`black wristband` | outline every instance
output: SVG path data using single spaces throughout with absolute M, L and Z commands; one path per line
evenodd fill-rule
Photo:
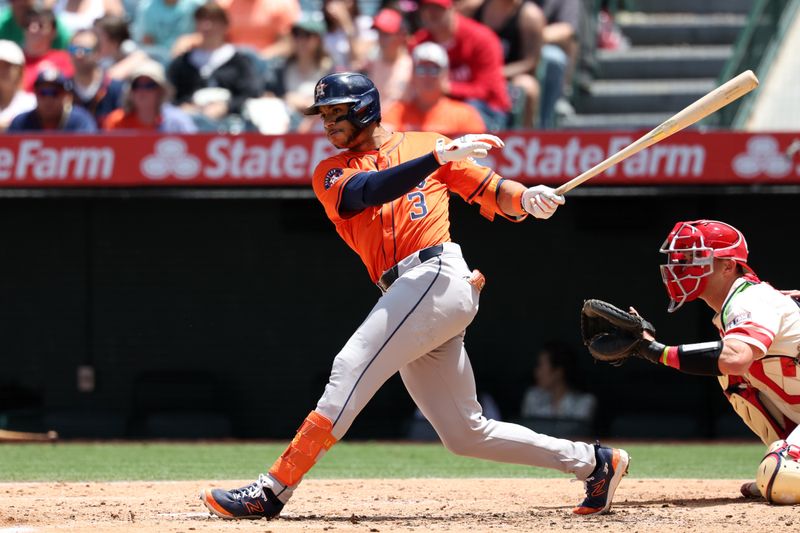
M 658 364 L 666 347 L 665 345 L 655 341 L 650 341 L 643 339 L 638 343 L 637 350 L 637 355 L 653 363 Z

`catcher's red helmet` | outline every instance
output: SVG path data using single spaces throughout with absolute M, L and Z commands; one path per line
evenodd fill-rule
M 746 241 L 742 233 L 732 226 L 723 222 L 708 220 L 677 222 L 660 248 L 660 252 L 668 255 L 667 263 L 661 266 L 662 278 L 671 301 L 668 308 L 669 313 L 677 310 L 684 302 L 696 299 L 703 291 L 708 281 L 708 277 L 713 271 L 713 258 L 732 259 L 749 271 L 752 271 L 747 264 L 748 250 Z

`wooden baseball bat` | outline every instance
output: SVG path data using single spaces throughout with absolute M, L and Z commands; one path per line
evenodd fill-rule
M 648 147 L 695 123 L 751 91 L 759 84 L 757 77 L 751 70 L 747 70 L 702 97 L 683 109 L 637 140 L 593 167 L 555 189 L 556 193 L 562 195 L 601 173 L 612 166 Z
M 52 430 L 45 433 L 23 432 L 8 430 L 4 429 L 0 429 L 0 441 L 53 441 L 58 439 L 58 433 Z

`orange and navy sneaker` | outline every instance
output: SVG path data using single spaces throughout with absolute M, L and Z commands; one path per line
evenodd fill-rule
M 261 477 L 257 481 L 244 487 L 227 491 L 220 489 L 205 489 L 201 492 L 200 499 L 212 514 L 224 519 L 258 519 L 265 518 L 269 520 L 278 516 L 284 505 L 275 495 L 269 487 L 264 486 Z
M 595 445 L 596 467 L 590 476 L 585 480 L 586 496 L 582 503 L 573 509 L 573 513 L 582 515 L 595 514 L 606 514 L 610 509 L 614 493 L 623 476 L 627 474 L 630 459 L 628 454 L 625 450 L 600 446 L 599 443 Z

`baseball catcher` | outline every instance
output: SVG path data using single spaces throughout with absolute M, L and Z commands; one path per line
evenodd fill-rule
M 595 359 L 617 365 L 634 356 L 690 374 L 716 376 L 728 400 L 745 423 L 769 448 L 757 471 L 756 482 L 745 483 L 741 489 L 745 497 L 764 497 L 772 503 L 800 504 L 800 377 L 798 356 L 800 345 L 800 304 L 791 297 L 761 281 L 747 263 L 748 249 L 743 234 L 728 224 L 710 219 L 676 223 L 660 249 L 667 257 L 667 262 L 661 266 L 662 279 L 670 298 L 669 312 L 673 312 L 689 301 L 702 298 L 716 313 L 712 321 L 720 333 L 721 340 L 696 344 L 666 345 L 655 340 L 655 328 L 631 307 L 628 312 L 600 300 L 585 300 L 581 314 L 581 325 L 584 344 Z

